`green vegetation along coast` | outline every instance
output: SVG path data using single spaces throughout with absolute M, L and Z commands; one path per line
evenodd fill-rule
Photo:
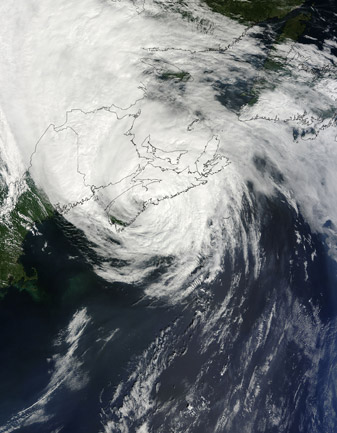
M 6 295 L 9 286 L 14 286 L 20 290 L 26 290 L 32 295 L 34 299 L 39 299 L 41 295 L 37 287 L 37 276 L 35 271 L 30 275 L 27 274 L 20 260 L 23 250 L 23 242 L 28 232 L 33 228 L 35 224 L 44 220 L 52 216 L 54 212 L 52 206 L 42 192 L 38 190 L 31 178 L 27 174 L 27 188 L 20 196 L 13 210 L 12 210 L 0 220 L 0 299 Z
M 238 0 L 204 0 L 214 12 L 217 12 L 248 24 L 261 22 L 273 18 L 282 18 L 284 17 L 293 10 L 303 4 L 303 0 L 244 0 L 246 1 Z

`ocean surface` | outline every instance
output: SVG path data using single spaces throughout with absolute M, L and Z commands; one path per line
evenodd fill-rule
M 225 257 L 225 270 L 211 285 L 198 288 L 181 304 L 174 306 L 144 298 L 142 289 L 131 285 L 109 284 L 94 273 L 87 260 L 85 244 L 80 233 L 61 217 L 54 218 L 38 226 L 40 236 L 27 236 L 23 261 L 28 270 L 33 266 L 38 272 L 40 282 L 47 290 L 49 300 L 37 305 L 28 294 L 12 289 L 1 305 L 1 339 L 2 355 L 0 360 L 1 388 L 1 431 L 39 432 L 56 431 L 68 432 L 123 431 L 124 422 L 132 432 L 146 424 L 148 431 L 175 431 L 212 432 L 221 425 L 220 431 L 307 432 L 332 432 L 336 425 L 335 365 L 336 361 L 336 263 L 329 258 L 323 239 L 313 233 L 300 215 L 296 215 L 281 196 L 274 200 L 253 195 L 256 204 L 243 210 L 242 221 L 249 226 L 253 212 L 258 214 L 262 227 L 261 246 L 267 259 L 257 279 L 247 276 L 241 250 L 233 257 Z

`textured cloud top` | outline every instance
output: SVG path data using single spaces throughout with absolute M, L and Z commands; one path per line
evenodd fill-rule
M 179 299 L 196 278 L 213 278 L 221 267 L 221 254 L 236 247 L 240 234 L 240 217 L 250 181 L 258 191 L 271 195 L 281 191 L 304 214 L 315 229 L 323 231 L 326 220 L 332 221 L 337 213 L 332 198 L 336 196 L 334 177 L 335 151 L 335 117 L 336 89 L 331 74 L 331 40 L 320 53 L 314 46 L 285 41 L 270 51 L 256 35 L 260 30 L 258 25 L 248 27 L 213 12 L 202 2 L 190 5 L 188 16 L 168 2 L 102 2 L 87 0 L 76 5 L 62 1 L 37 3 L 32 1 L 4 5 L 8 18 L 2 29 L 6 62 L 2 62 L 3 128 L 5 134 L 12 134 L 11 157 L 16 156 L 14 173 L 5 175 L 18 179 L 27 168 L 37 186 L 43 190 L 54 207 L 76 226 L 85 232 L 101 259 L 95 270 L 110 281 L 141 282 L 159 268 L 161 277 L 147 287 L 148 294 L 165 295 L 181 291 L 174 296 Z M 258 225 L 251 224 L 251 241 L 256 243 L 260 235 Z M 261 67 L 264 61 L 282 66 L 273 68 Z M 111 266 L 111 259 L 119 259 L 121 266 Z M 248 239 L 238 242 L 245 250 Z M 254 258 L 258 271 L 260 257 Z M 25 11 L 17 19 L 19 7 Z M 264 161 L 262 169 L 257 161 Z

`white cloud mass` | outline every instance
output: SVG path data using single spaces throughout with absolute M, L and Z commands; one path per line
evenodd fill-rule
M 38 187 L 43 189 L 54 206 L 92 241 L 102 260 L 96 271 L 108 280 L 140 283 L 162 264 L 165 272 L 145 289 L 150 296 L 171 296 L 176 301 L 188 293 L 195 279 L 212 279 L 221 268 L 223 251 L 232 251 L 239 245 L 245 252 L 248 243 L 257 245 L 260 234 L 256 223 L 247 235 L 241 226 L 242 197 L 248 193 L 247 181 L 253 182 L 256 189 L 270 195 L 280 190 L 295 207 L 299 206 L 314 230 L 322 231 L 326 220 L 337 221 L 335 168 L 336 158 L 334 111 L 337 93 L 335 82 L 329 76 L 329 71 L 318 80 L 311 68 L 312 64 L 323 68 L 330 63 L 330 44 L 320 53 L 314 46 L 284 43 L 272 55 L 283 63 L 284 72 L 279 74 L 259 68 L 252 59 L 265 58 L 269 55 L 262 42 L 253 36 L 259 27 L 248 28 L 225 17 L 213 13 L 198 1 L 189 6 L 195 20 L 187 20 L 166 2 L 109 1 L 17 0 L 1 4 L 2 61 L 0 74 L 3 148 L 2 153 L 8 168 L 5 176 L 16 181 L 28 167 Z M 232 88 L 260 82 L 267 78 L 269 85 L 261 90 L 257 103 L 232 110 L 230 92 Z M 258 171 L 252 160 L 257 154 L 269 160 L 275 172 L 282 173 L 282 184 L 269 174 Z M 219 102 L 219 85 L 228 87 L 224 105 Z M 117 268 L 110 264 L 112 258 L 123 260 L 124 265 Z M 255 273 L 259 268 L 260 257 L 256 246 Z M 299 138 L 294 141 L 294 129 L 300 130 Z

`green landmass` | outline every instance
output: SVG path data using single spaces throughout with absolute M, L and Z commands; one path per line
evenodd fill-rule
M 110 216 L 110 220 L 111 224 L 114 224 L 119 225 L 123 227 L 127 227 L 128 225 L 128 224 L 118 219 L 113 216 Z
M 275 89 L 276 86 L 274 81 L 273 80 L 269 81 L 265 78 L 258 78 L 254 83 L 254 84 L 248 92 L 242 94 L 247 98 L 247 105 L 252 106 L 258 102 L 261 92 L 267 89 L 271 89 L 271 90 Z M 270 61 L 275 63 L 276 64 L 268 65 L 266 68 L 272 69 L 278 71 L 281 67 L 282 69 L 282 65 L 273 60 Z
M 42 192 L 38 190 L 31 178 L 27 176 L 27 190 L 21 194 L 15 207 L 10 213 L 0 220 L 0 299 L 5 296 L 10 286 L 14 286 L 20 290 L 27 290 L 37 301 L 42 295 L 41 291 L 37 288 L 37 275 L 35 270 L 28 276 L 20 260 L 23 250 L 23 242 L 27 234 L 34 224 L 42 221 L 54 214 L 52 206 Z
M 288 20 L 285 25 L 279 39 L 281 41 L 285 39 L 291 39 L 295 41 L 301 36 L 304 31 L 306 26 L 306 22 L 311 19 L 311 14 L 304 14 L 302 13 Z
M 282 69 L 283 67 L 282 63 L 274 59 L 275 58 L 268 57 L 265 61 L 263 67 L 264 65 L 264 69 L 270 71 L 278 71 Z
M 276 42 L 281 42 L 285 39 L 291 39 L 295 41 L 302 35 L 304 31 L 306 26 L 306 22 L 311 19 L 311 14 L 305 14 L 301 13 L 287 20 L 283 28 L 282 32 L 278 38 Z M 251 98 L 248 103 L 248 105 L 254 105 L 258 101 L 261 90 L 265 90 L 267 88 L 273 88 L 274 86 L 269 82 L 264 79 L 259 79 L 254 85 L 250 93 Z M 284 68 L 283 64 L 279 60 L 277 57 L 273 57 L 270 55 L 265 61 L 263 65 L 263 69 L 268 73 L 280 73 Z
M 166 71 L 162 73 L 159 78 L 163 80 L 170 80 L 187 81 L 190 79 L 190 75 L 188 72 L 182 71 L 177 72 L 171 71 Z
M 259 93 L 257 93 L 253 88 L 252 90 L 248 96 L 250 96 L 251 99 L 249 99 L 248 104 L 249 106 L 253 106 L 254 104 L 258 102 L 259 97 Z
M 303 0 L 227 0 L 204 0 L 213 11 L 214 11 L 238 20 L 244 23 L 258 23 L 273 18 L 283 18 L 295 8 L 303 4 Z

